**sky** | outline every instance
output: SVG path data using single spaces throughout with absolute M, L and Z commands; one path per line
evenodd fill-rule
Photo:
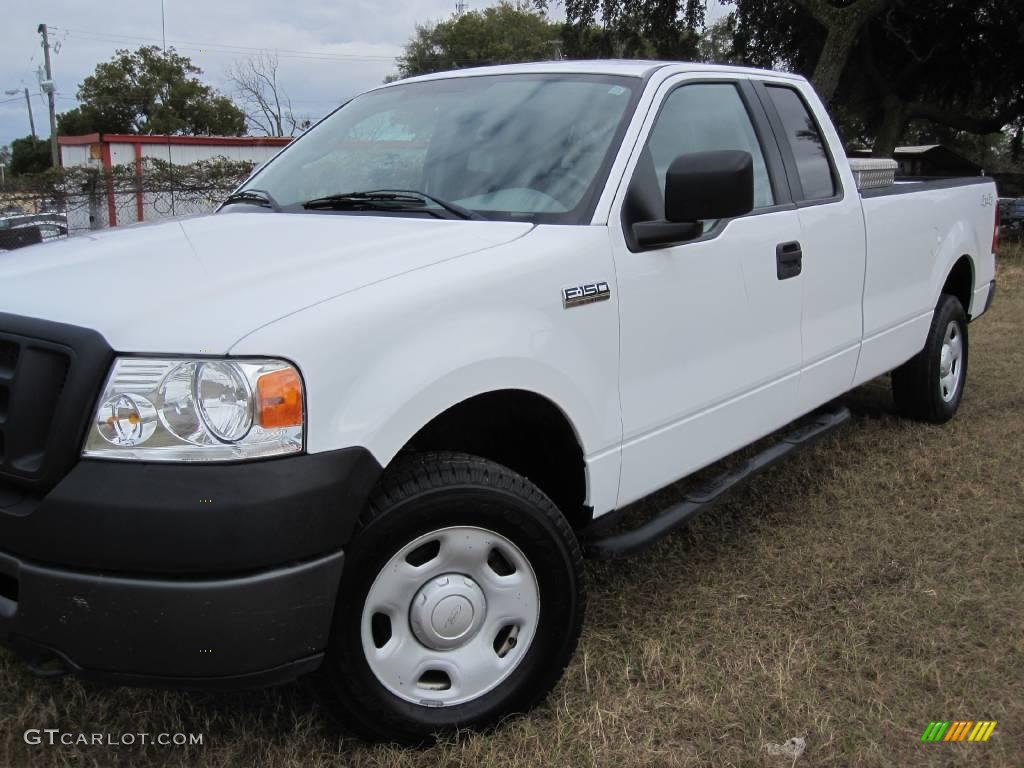
M 394 60 L 418 24 L 440 21 L 454 12 L 455 0 L 295 0 L 253 0 L 218 2 L 195 0 L 163 0 L 167 43 L 202 69 L 201 80 L 230 95 L 225 73 L 230 64 L 260 50 L 276 51 L 280 60 L 279 79 L 291 98 L 296 114 L 317 120 L 347 98 L 381 83 L 395 68 Z M 0 0 L 0 146 L 29 133 L 28 115 L 22 88 L 29 87 L 37 136 L 49 136 L 47 103 L 38 86 L 37 69 L 44 62 L 37 28 L 42 22 L 49 26 L 57 113 L 73 108 L 78 84 L 102 61 L 110 60 L 117 48 L 135 49 L 146 44 L 161 45 L 161 0 L 109 0 L 99 3 L 41 0 Z M 467 0 L 467 8 L 476 10 L 492 3 L 483 0 Z M 708 16 L 716 19 L 722 12 L 713 1 Z M 4 94 L 18 88 L 18 95 Z

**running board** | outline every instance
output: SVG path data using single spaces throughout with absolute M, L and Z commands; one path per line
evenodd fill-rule
M 617 520 L 613 512 L 600 517 L 580 533 L 585 556 L 596 559 L 611 559 L 631 556 L 648 548 L 726 496 L 729 492 L 796 450 L 812 443 L 846 423 L 852 417 L 846 406 L 837 409 L 818 411 L 796 422 L 794 427 L 783 433 L 777 442 L 729 471 L 687 492 L 682 501 L 665 509 L 637 528 L 614 534 L 607 533 Z

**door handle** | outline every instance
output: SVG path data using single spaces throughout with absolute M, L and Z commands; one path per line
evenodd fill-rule
M 798 276 L 802 270 L 802 249 L 801 244 L 797 241 L 792 241 L 778 244 L 776 248 L 777 270 L 777 279 L 783 280 Z

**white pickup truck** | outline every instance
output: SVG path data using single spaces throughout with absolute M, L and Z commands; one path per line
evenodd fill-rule
M 687 64 L 605 61 L 540 63 L 443 73 L 389 84 L 350 100 L 252 175 L 213 215 L 90 234 L 0 255 L 0 637 L 41 674 L 72 672 L 119 682 L 189 687 L 271 684 L 313 671 L 350 726 L 373 738 L 412 742 L 451 728 L 481 726 L 534 705 L 556 684 L 576 646 L 585 611 L 583 554 L 608 557 L 636 552 L 677 527 L 741 480 L 848 417 L 826 403 L 891 370 L 896 408 L 911 417 L 942 423 L 956 412 L 966 385 L 969 325 L 993 299 L 996 192 L 985 177 L 897 184 L 860 192 L 824 108 L 804 79 L 783 73 Z M 629 531 L 613 512 L 794 422 L 764 452 Z

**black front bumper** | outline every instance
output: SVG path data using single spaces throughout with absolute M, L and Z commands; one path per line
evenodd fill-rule
M 0 484 L 0 639 L 33 663 L 53 657 L 71 671 L 122 682 L 188 686 L 262 684 L 288 679 L 318 666 L 326 646 L 343 564 L 343 550 L 381 468 L 366 450 L 353 449 L 255 462 L 201 466 L 82 460 L 42 498 Z

